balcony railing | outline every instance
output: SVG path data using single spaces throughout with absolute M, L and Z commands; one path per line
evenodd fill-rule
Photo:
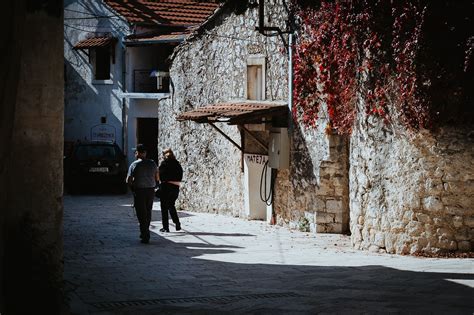
M 169 86 L 170 82 L 169 77 L 169 72 L 146 69 L 144 70 L 134 70 L 133 86 L 134 88 L 133 93 L 169 93 Z

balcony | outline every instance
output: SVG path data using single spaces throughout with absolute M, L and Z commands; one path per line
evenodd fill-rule
M 133 92 L 129 93 L 123 93 L 122 96 L 126 98 L 135 99 L 158 99 L 165 98 L 169 96 L 170 86 L 170 81 L 169 72 L 165 71 L 160 71 L 149 69 L 141 69 L 133 71 Z

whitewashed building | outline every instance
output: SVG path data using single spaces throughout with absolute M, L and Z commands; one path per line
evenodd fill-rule
M 203 22 L 219 6 L 211 1 L 203 2 L 193 1 L 183 4 L 179 1 L 168 1 L 162 4 L 144 1 L 96 1 L 74 0 L 65 2 L 64 10 L 65 22 L 64 42 L 65 58 L 65 145 L 80 141 L 91 141 L 102 140 L 116 142 L 129 158 L 133 158 L 133 148 L 138 143 L 143 143 L 148 147 L 150 157 L 157 160 L 158 118 L 159 100 L 169 97 L 169 75 L 167 59 L 173 50 L 189 33 L 191 28 Z

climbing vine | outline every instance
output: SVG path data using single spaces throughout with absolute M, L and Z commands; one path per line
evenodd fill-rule
M 437 113 L 428 94 L 431 86 L 430 78 L 441 75 L 432 71 L 437 65 L 429 65 L 429 60 L 423 64 L 421 57 L 430 60 L 425 48 L 424 30 L 428 4 L 420 0 L 388 1 L 355 0 L 351 1 L 321 1 L 317 6 L 311 1 L 293 1 L 299 26 L 298 39 L 293 49 L 294 81 L 293 100 L 294 98 L 293 116 L 308 126 L 315 126 L 321 112 L 328 116 L 329 126 L 342 134 L 350 134 L 360 104 L 364 104 L 365 114 L 379 117 L 387 124 L 396 117 L 409 129 L 430 128 Z M 471 47 L 466 53 L 461 63 L 465 70 L 465 65 L 469 63 Z

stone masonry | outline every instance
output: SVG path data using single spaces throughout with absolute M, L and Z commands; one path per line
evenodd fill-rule
M 3 51 L 0 94 L 1 104 L 0 127 L 2 138 L 0 149 L 0 283 L 0 314 L 30 314 L 34 313 L 61 314 L 64 309 L 62 291 L 63 257 L 62 227 L 63 129 L 63 82 L 63 27 L 62 2 L 46 0 L 37 2 L 19 1 L 5 3 L 0 14 L 3 22 L 5 45 Z
M 419 252 L 472 251 L 473 234 L 474 158 L 472 128 L 443 129 L 431 134 L 427 132 L 410 134 L 397 127 L 387 127 L 360 114 L 351 137 L 341 137 L 329 128 L 323 112 L 316 128 L 307 128 L 294 121 L 290 125 L 290 168 L 277 171 L 273 210 L 278 224 L 305 231 L 331 233 L 351 233 L 352 243 L 355 248 L 404 254 Z M 255 31 L 258 21 L 258 8 L 248 8 L 240 12 L 225 7 L 222 11 L 202 26 L 193 37 L 177 48 L 172 59 L 171 74 L 173 90 L 170 99 L 161 101 L 159 115 L 159 150 L 169 146 L 174 148 L 185 169 L 185 180 L 179 200 L 182 208 L 195 211 L 224 213 L 243 217 L 243 174 L 241 170 L 241 152 L 208 125 L 191 122 L 176 122 L 176 115 L 202 106 L 246 97 L 246 62 L 250 55 L 264 56 L 266 61 L 266 100 L 286 101 L 288 97 L 288 56 L 280 36 L 265 37 Z M 266 1 L 266 24 L 286 29 L 287 12 L 282 1 Z M 218 124 L 238 144 L 241 136 L 238 127 Z
M 368 128 L 360 123 L 351 138 L 350 202 L 352 242 L 355 247 L 377 251 L 382 249 L 388 252 L 405 254 L 419 252 L 458 251 L 464 252 L 472 250 L 474 235 L 473 217 L 474 213 L 474 150 L 472 128 L 446 128 L 432 134 L 425 132 L 413 135 L 403 132 L 401 128 L 396 132 L 388 129 L 373 119 L 368 119 L 373 128 Z
M 178 48 L 175 53 L 170 72 L 173 83 L 171 99 L 161 102 L 159 116 L 159 150 L 169 146 L 174 148 L 185 169 L 185 181 L 179 201 L 183 208 L 199 211 L 227 213 L 236 216 L 243 216 L 243 174 L 241 170 L 241 152 L 226 139 L 207 124 L 197 124 L 193 122 L 177 122 L 176 117 L 179 113 L 199 107 L 219 102 L 246 98 L 246 77 L 247 57 L 255 55 L 266 57 L 266 100 L 285 100 L 287 95 L 287 84 L 286 80 L 287 62 L 280 39 L 276 37 L 264 37 L 254 30 L 258 22 L 258 10 L 251 9 L 242 14 L 236 14 L 229 10 L 224 10 L 218 18 L 204 26 L 201 33 L 196 35 Z M 238 143 L 240 143 L 240 133 L 237 127 L 221 123 L 217 126 Z M 284 7 L 278 6 L 280 10 L 271 16 L 272 22 L 283 27 L 281 17 L 285 16 Z
M 181 112 L 218 102 L 246 98 L 246 63 L 248 56 L 263 55 L 266 60 L 266 100 L 287 100 L 288 94 L 287 85 L 288 57 L 282 40 L 279 36 L 265 37 L 254 30 L 258 23 L 258 8 L 250 8 L 241 14 L 234 13 L 230 10 L 222 12 L 215 21 L 209 22 L 200 33 L 179 48 L 175 53 L 171 69 L 173 91 L 171 99 L 161 102 L 159 116 L 160 131 L 159 140 L 160 149 L 177 144 L 176 151 L 185 168 L 185 180 L 180 201 L 183 208 L 199 211 L 229 213 L 236 216 L 243 216 L 243 177 L 240 152 L 208 125 L 201 125 L 191 122 L 176 122 L 174 117 Z M 319 130 L 301 130 L 296 125 L 291 134 L 291 145 L 290 170 L 278 170 L 274 207 L 278 223 L 297 228 L 306 223 L 309 230 L 316 232 L 347 232 L 349 216 L 348 203 L 348 171 L 347 142 L 337 136 L 327 136 L 324 131 L 326 125 L 323 121 Z M 266 23 L 285 29 L 287 12 L 281 1 L 266 1 Z M 219 124 L 221 128 L 236 141 L 240 143 L 240 133 L 236 127 Z M 260 138 L 268 139 L 268 133 Z

